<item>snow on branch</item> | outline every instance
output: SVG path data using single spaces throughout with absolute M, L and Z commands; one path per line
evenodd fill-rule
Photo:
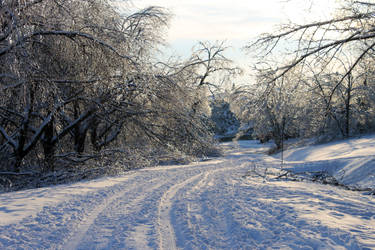
M 44 120 L 40 127 L 37 130 L 32 137 L 27 145 L 23 148 L 23 152 L 26 153 L 30 151 L 35 145 L 38 141 L 44 131 L 44 130 L 51 120 L 54 113 L 55 112 L 51 112 Z
M 95 112 L 96 108 L 90 108 L 89 110 L 85 112 L 79 117 L 73 121 L 66 127 L 57 135 L 54 137 L 52 141 L 55 142 L 66 135 L 68 133 L 74 128 L 79 125 L 79 124 L 90 116 Z
M 37 31 L 30 34 L 21 38 L 15 42 L 8 46 L 0 50 L 0 56 L 2 56 L 10 51 L 15 48 L 26 42 L 30 39 L 34 37 L 41 36 L 62 36 L 67 37 L 72 39 L 76 37 L 79 37 L 87 39 L 92 41 L 108 49 L 114 53 L 119 57 L 125 59 L 129 61 L 134 65 L 138 64 L 130 57 L 125 55 L 120 54 L 114 47 L 103 41 L 89 34 L 75 31 L 53 30 L 48 30 L 46 31 Z

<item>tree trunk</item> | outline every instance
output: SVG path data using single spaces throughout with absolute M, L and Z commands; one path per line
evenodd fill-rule
M 350 110 L 352 90 L 352 81 L 351 74 L 349 74 L 348 77 L 348 87 L 346 92 L 347 92 L 346 100 L 345 105 L 345 136 L 348 137 L 350 136 Z
M 20 168 L 23 158 L 23 156 L 18 154 L 16 155 L 15 156 L 15 160 L 13 170 L 14 172 L 18 173 L 20 172 Z
M 44 154 L 45 163 L 46 167 L 42 170 L 47 171 L 53 171 L 56 169 L 54 168 L 55 162 L 55 154 L 56 148 L 55 144 L 53 140 L 54 134 L 54 120 L 52 119 L 45 128 L 44 133 L 43 140 L 42 138 L 42 143 Z
M 84 152 L 85 147 L 85 143 L 87 128 L 88 127 L 85 122 L 83 122 L 76 126 L 73 131 L 74 133 L 74 151 L 80 154 Z M 74 102 L 74 118 L 77 120 L 80 114 L 80 110 L 78 102 Z
M 75 143 L 75 144 L 74 148 L 77 153 L 82 154 L 84 152 L 85 148 L 85 144 L 87 132 L 87 129 L 85 129 L 81 130 L 79 125 L 76 129 L 75 138 L 74 137 Z
M 15 148 L 14 153 L 15 161 L 14 168 L 14 172 L 20 172 L 20 168 L 22 163 L 23 158 L 25 157 L 26 153 L 24 150 L 24 147 L 26 143 L 27 138 L 27 134 L 29 127 L 29 122 L 30 122 L 29 118 L 31 113 L 31 110 L 30 105 L 25 108 L 25 114 L 20 131 L 18 137 L 18 141 L 17 148 Z
M 102 149 L 101 148 L 98 142 L 99 137 L 98 132 L 98 127 L 99 123 L 95 117 L 94 116 L 93 121 L 91 126 L 90 135 L 91 142 L 95 151 L 98 152 Z

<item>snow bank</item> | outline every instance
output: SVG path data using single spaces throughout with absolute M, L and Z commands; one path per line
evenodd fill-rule
M 284 152 L 285 167 L 295 172 L 318 171 L 325 171 L 332 175 L 341 183 L 349 186 L 363 189 L 368 188 L 375 189 L 375 135 L 369 135 L 359 138 L 336 141 L 330 143 L 289 149 Z M 280 153 L 274 157 L 280 158 Z

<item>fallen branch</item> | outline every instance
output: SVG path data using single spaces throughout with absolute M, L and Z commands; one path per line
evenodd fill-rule
M 0 176 L 34 176 L 35 174 L 36 173 L 28 172 L 19 173 L 13 172 L 0 172 Z
M 316 182 L 321 184 L 334 186 L 342 188 L 347 190 L 361 192 L 365 192 L 369 195 L 375 195 L 375 189 L 369 188 L 363 188 L 355 186 L 346 185 L 337 180 L 334 176 L 330 175 L 327 171 L 296 172 L 292 172 L 291 170 L 281 169 L 271 169 L 265 168 L 264 172 L 257 170 L 256 164 L 254 164 L 251 170 L 248 171 L 244 177 L 260 177 L 264 180 L 270 181 L 274 180 L 295 181 L 299 182 L 304 181 Z

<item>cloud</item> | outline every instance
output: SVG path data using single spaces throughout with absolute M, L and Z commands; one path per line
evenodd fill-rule
M 140 8 L 151 5 L 156 5 L 168 8 L 174 15 L 169 32 L 169 40 L 184 39 L 218 40 L 227 39 L 247 39 L 259 33 L 264 29 L 270 28 L 277 23 L 281 21 L 280 14 L 281 2 L 273 0 L 263 0 L 254 4 L 253 1 L 243 0 L 208 0 L 204 1 L 200 0 L 134 0 L 133 5 Z
M 288 19 L 299 21 L 305 20 L 307 10 L 311 10 L 311 16 L 321 15 L 333 7 L 335 0 L 294 0 L 290 1 L 280 0 L 263 0 L 259 1 L 239 0 L 177 0 L 132 0 L 133 5 L 140 8 L 152 5 L 162 6 L 168 8 L 175 16 L 172 21 L 169 40 L 180 39 L 191 39 L 202 38 L 203 35 L 205 39 L 245 39 L 265 31 L 272 29 L 273 26 Z
M 326 19 L 333 8 L 336 0 L 261 0 L 257 1 L 247 0 L 141 0 L 123 0 L 127 6 L 140 9 L 149 6 L 160 6 L 168 9 L 173 15 L 168 32 L 167 40 L 171 45 L 171 50 L 176 52 L 181 55 L 187 55 L 190 51 L 191 47 L 198 41 L 213 40 L 226 40 L 228 44 L 236 48 L 228 55 L 237 61 L 245 61 L 241 56 L 245 57 L 239 49 L 261 33 L 274 31 L 277 25 L 291 20 L 297 23 L 308 21 L 307 16 L 311 19 Z M 305 11 L 311 11 L 308 16 Z

